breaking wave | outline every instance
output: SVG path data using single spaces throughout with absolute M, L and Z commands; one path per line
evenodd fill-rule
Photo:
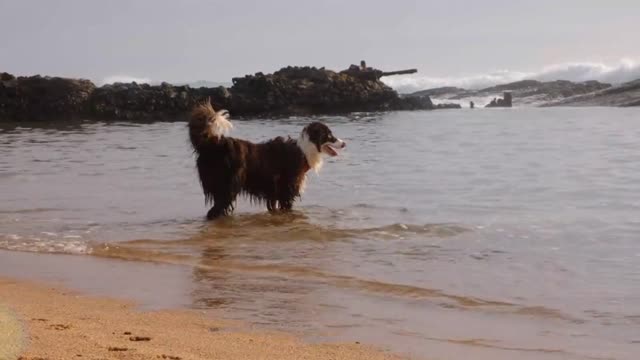
M 468 89 L 480 89 L 496 85 L 527 79 L 531 79 L 543 81 L 561 80 L 580 81 L 596 80 L 602 82 L 617 84 L 640 78 L 640 59 L 622 59 L 616 64 L 607 64 L 595 62 L 572 62 L 549 65 L 544 67 L 538 71 L 530 72 L 507 70 L 494 71 L 489 73 L 458 77 L 426 77 L 408 76 L 383 78 L 385 83 L 402 93 L 406 93 L 426 89 L 447 86 L 453 86 Z
M 147 78 L 143 78 L 130 76 L 126 75 L 112 75 L 114 76 L 109 76 L 103 79 L 100 83 L 100 85 L 110 84 L 117 83 L 128 83 L 135 82 L 139 84 L 146 83 L 151 83 L 151 80 Z

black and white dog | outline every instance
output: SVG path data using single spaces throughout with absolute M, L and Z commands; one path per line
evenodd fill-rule
M 346 146 L 345 142 L 336 138 L 325 124 L 318 122 L 313 122 L 304 127 L 298 139 L 278 137 L 262 143 L 253 143 L 249 141 L 225 136 L 233 126 L 229 119 L 229 113 L 225 110 L 216 111 L 208 101 L 193 108 L 189 124 L 190 140 L 197 158 L 196 163 L 206 203 L 214 205 L 207 213 L 208 220 L 229 214 L 233 211 L 236 198 L 240 194 L 248 196 L 254 202 L 265 203 L 270 212 L 278 210 L 288 211 L 292 209 L 293 203 L 303 190 L 307 172 L 312 169 L 319 170 L 323 161 L 323 154 L 330 156 L 338 156 L 338 150 Z

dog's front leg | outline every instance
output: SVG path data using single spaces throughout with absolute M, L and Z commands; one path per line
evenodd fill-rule
M 267 209 L 269 212 L 273 212 L 277 211 L 278 207 L 278 202 L 275 200 L 267 200 L 266 205 L 267 203 Z

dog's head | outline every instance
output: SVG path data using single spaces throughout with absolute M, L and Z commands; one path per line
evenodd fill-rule
M 301 132 L 298 144 L 304 153 L 310 168 L 318 171 L 322 164 L 322 154 L 325 154 L 329 156 L 336 156 L 340 153 L 338 151 L 346 146 L 345 142 L 335 137 L 329 127 L 320 122 L 313 122 L 305 127 Z

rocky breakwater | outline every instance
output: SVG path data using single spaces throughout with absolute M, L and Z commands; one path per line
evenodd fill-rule
M 233 85 L 229 90 L 231 94 L 230 112 L 242 115 L 265 114 L 321 114 L 368 111 L 432 109 L 433 105 L 428 97 L 417 99 L 403 99 L 392 89 L 378 79 L 385 74 L 374 70 L 357 70 L 352 67 L 348 70 L 336 72 L 322 68 L 308 67 L 287 67 L 268 75 L 261 73 L 232 79 Z
M 29 77 L 16 77 L 7 73 L 0 73 L 0 120 L 29 121 L 42 121 L 75 118 L 81 116 L 89 98 L 96 88 L 94 84 L 87 80 L 69 79 L 54 77 L 33 76 Z
M 88 99 L 84 112 L 84 117 L 92 119 L 148 120 L 180 120 L 186 117 L 187 113 L 199 102 L 209 98 L 216 108 L 226 108 L 230 103 L 230 93 L 225 87 L 205 88 L 192 88 L 186 85 L 182 86 L 176 86 L 166 83 L 156 86 L 152 86 L 148 84 L 139 84 L 135 83 L 119 83 L 106 85 L 95 89 Z
M 287 67 L 270 74 L 259 73 L 234 79 L 231 87 L 193 88 L 186 85 L 176 86 L 166 83 L 155 85 L 131 83 L 118 83 L 97 87 L 88 80 L 81 80 L 35 76 L 18 78 L 3 72 L 0 84 L 0 120 L 27 121 L 42 121 L 73 118 L 123 120 L 184 120 L 193 105 L 208 98 L 218 108 L 226 108 L 235 116 L 258 116 L 312 114 L 328 114 L 371 111 L 432 109 L 436 108 L 428 96 L 401 97 L 392 89 L 379 80 L 383 76 L 416 72 L 411 70 L 387 73 L 375 69 L 352 67 L 340 72 L 314 67 Z

